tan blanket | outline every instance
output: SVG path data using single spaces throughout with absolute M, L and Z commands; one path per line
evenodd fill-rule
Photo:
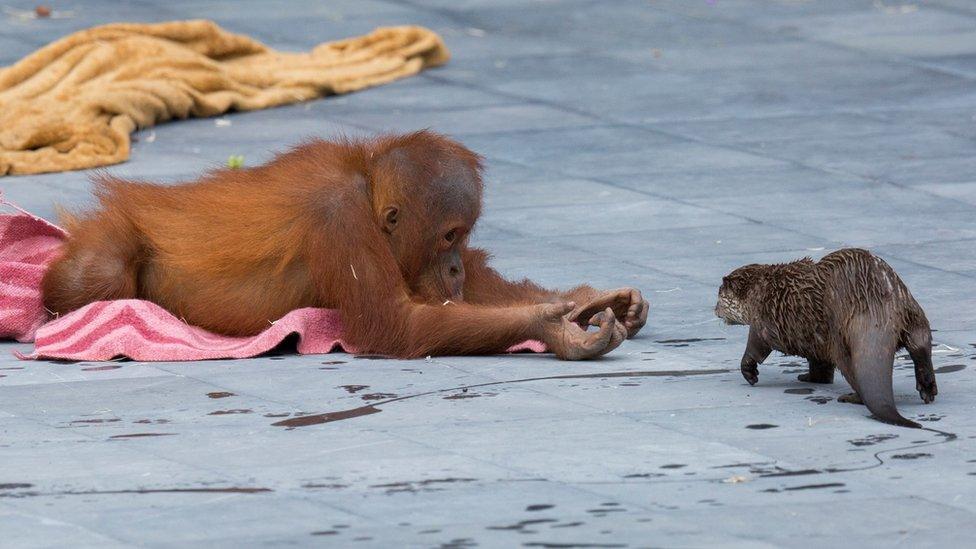
M 426 28 L 407 26 L 378 29 L 367 35 L 318 45 L 309 53 L 279 53 L 245 36 L 229 33 L 210 21 L 196 20 L 149 24 L 112 24 L 77 32 L 48 45 L 11 66 L 0 69 L 0 175 L 38 173 L 81 169 L 123 162 L 129 157 L 130 132 L 175 118 L 212 116 L 231 110 L 255 110 L 335 94 L 346 93 L 418 73 L 421 69 L 445 63 L 450 55 L 438 35 Z

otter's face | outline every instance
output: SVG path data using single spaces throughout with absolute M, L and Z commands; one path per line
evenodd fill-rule
M 716 316 L 724 320 L 728 325 L 743 325 L 749 323 L 746 308 L 746 301 L 750 292 L 759 276 L 759 270 L 763 267 L 760 265 L 750 265 L 737 269 L 725 277 L 719 291 L 718 300 L 715 310 Z

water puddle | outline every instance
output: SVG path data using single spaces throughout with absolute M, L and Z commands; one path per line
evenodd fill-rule
M 47 496 L 81 495 L 85 496 L 94 495 L 146 494 L 178 494 L 183 493 L 192 494 L 196 493 L 207 494 L 251 494 L 272 492 L 272 489 L 260 487 L 195 487 L 191 488 L 148 488 L 113 490 L 87 490 L 75 491 L 71 490 L 52 492 L 38 492 L 34 491 L 8 494 L 0 493 L 0 497 L 12 497 L 17 498 Z M 22 487 L 30 487 L 29 484 Z
M 461 478 L 450 477 L 446 478 L 441 478 L 427 479 L 419 481 L 405 481 L 374 485 L 369 488 L 377 488 L 385 490 L 387 494 L 406 492 L 415 493 L 421 491 L 437 491 L 441 490 L 440 485 L 446 484 L 465 483 L 474 482 L 478 480 L 474 478 Z
M 781 491 L 793 491 L 817 489 L 836 488 L 840 488 L 847 485 L 844 483 L 824 483 L 820 484 L 814 484 L 786 487 L 781 490 L 773 488 L 762 490 L 762 492 L 773 493 L 777 493 Z
M 858 447 L 871 446 L 892 439 L 898 438 L 898 435 L 892 434 L 881 434 L 879 435 L 870 435 L 864 438 L 848 440 L 847 442 Z
M 127 439 L 134 438 L 155 437 L 170 436 L 174 436 L 178 433 L 130 433 L 132 434 L 127 434 L 115 435 L 108 438 L 113 439 Z
M 802 476 L 816 474 L 820 474 L 822 471 L 814 469 L 805 469 L 801 470 L 779 470 L 774 472 L 762 473 L 758 475 L 761 477 L 781 477 Z
M 629 479 L 642 479 L 662 477 L 667 475 L 661 473 L 635 473 L 633 474 L 628 474 L 623 476 L 622 478 Z
M 365 401 L 373 401 L 394 399 L 398 397 L 398 394 L 388 393 L 370 393 L 368 394 L 361 395 L 361 399 Z
M 291 429 L 298 427 L 304 427 L 355 418 L 373 414 L 381 412 L 381 410 L 372 405 L 347 410 L 300 416 L 276 422 L 271 425 L 276 426 L 285 427 Z
M 486 397 L 490 397 L 497 396 L 497 393 L 491 392 L 478 393 L 474 392 L 470 392 L 465 389 L 461 392 L 456 394 L 450 395 L 443 397 L 443 399 L 448 400 L 461 400 L 475 398 Z
M 654 342 L 661 344 L 672 346 L 682 346 L 680 347 L 689 346 L 686 344 L 708 341 L 721 341 L 727 338 L 715 337 L 717 338 L 698 338 L 657 340 Z
M 491 530 L 514 531 L 521 533 L 535 533 L 531 530 L 527 530 L 527 527 L 541 524 L 558 523 L 559 521 L 555 519 L 547 519 L 531 519 L 520 521 L 514 524 L 501 526 L 489 526 L 485 529 Z
M 302 484 L 302 488 L 311 489 L 342 489 L 350 486 L 346 484 L 332 483 L 306 483 Z
M 917 453 L 909 453 L 892 455 L 891 457 L 894 459 L 907 460 L 913 460 L 923 458 L 929 458 L 933 457 L 932 454 L 919 452 Z

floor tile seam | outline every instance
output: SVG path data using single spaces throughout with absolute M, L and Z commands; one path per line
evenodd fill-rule
M 898 189 L 915 188 L 910 185 L 898 183 L 886 177 L 879 177 L 855 172 L 848 169 L 842 169 L 830 166 L 821 166 L 798 160 L 764 153 L 760 154 L 745 148 L 726 145 L 722 147 L 737 152 L 753 155 L 772 160 L 783 162 L 794 167 L 826 174 L 853 178 L 867 182 L 891 186 Z M 669 132 L 665 132 L 664 135 L 684 138 L 706 146 L 716 146 L 708 141 Z M 640 125 L 634 125 L 623 123 L 623 125 L 657 134 L 662 132 Z M 931 192 L 920 189 L 915 189 L 919 192 L 923 192 L 934 197 L 946 198 Z M 954 155 L 946 158 L 969 158 L 963 155 Z M 965 204 L 966 208 L 976 210 L 976 205 Z
M 630 412 L 620 412 L 581 402 L 541 390 L 530 388 L 528 390 L 578 406 L 582 408 L 588 409 L 597 416 L 608 416 L 624 418 L 628 420 L 641 424 L 649 423 L 658 427 L 677 434 L 699 440 L 705 440 L 688 433 L 679 430 L 664 426 L 652 421 L 647 421 L 643 419 L 632 416 Z M 754 407 L 749 404 L 732 404 L 728 405 L 708 407 L 709 409 Z M 674 408 L 666 410 L 660 410 L 659 413 L 665 413 L 669 410 L 686 410 L 686 408 Z M 755 452 L 735 447 L 735 449 L 748 453 L 755 454 Z M 546 418 L 525 418 L 525 421 L 533 421 Z M 733 446 L 723 443 L 715 441 L 708 441 L 728 446 L 733 449 Z M 554 418 L 562 417 L 564 414 L 561 413 L 550 416 Z M 702 407 L 689 407 L 687 410 L 698 410 Z M 387 433 L 393 436 L 397 436 L 396 433 Z
M 164 371 L 168 372 L 178 377 L 191 380 L 221 391 L 222 392 L 232 392 L 236 396 L 249 398 L 264 403 L 278 405 L 292 408 L 296 411 L 302 411 L 303 407 L 292 400 L 282 400 L 235 389 L 232 387 L 226 387 L 211 380 L 191 374 L 181 372 L 176 372 L 163 368 L 159 368 Z M 335 352 L 310 354 L 306 355 L 296 354 L 297 357 L 327 357 L 335 355 L 340 355 L 350 358 L 355 356 L 351 354 L 339 351 Z M 232 374 L 235 372 L 225 372 L 221 375 Z M 188 361 L 191 363 L 200 361 Z M 252 370 L 249 374 L 255 373 Z M 314 368 L 318 369 L 317 364 Z
M 397 116 L 403 112 L 430 114 L 437 113 L 455 114 L 470 111 L 481 111 L 496 108 L 505 108 L 525 106 L 530 106 L 522 102 L 518 102 L 513 100 L 500 103 L 494 103 L 472 104 L 430 107 L 408 105 L 373 107 L 367 104 L 361 105 L 346 102 L 342 107 L 353 107 L 357 110 L 323 113 L 327 119 L 334 119 L 343 123 L 348 119 L 367 114 L 371 114 Z M 331 97 L 323 97 L 309 101 L 321 101 L 327 104 Z M 492 132 L 484 132 L 477 134 L 466 134 L 469 135 L 479 135 Z M 348 96 L 353 97 L 355 92 L 351 92 Z
M 115 447 L 127 453 L 142 457 L 147 457 L 205 473 L 213 474 L 230 482 L 248 484 L 247 477 L 236 475 L 229 475 L 225 469 L 206 467 L 196 462 L 190 462 L 164 455 L 141 446 L 125 445 L 120 443 Z M 84 429 L 68 427 L 59 427 L 35 417 L 21 415 L 17 418 L 54 430 L 67 430 L 72 434 L 88 440 L 93 443 L 111 443 L 105 437 L 87 433 Z
M 833 49 L 864 56 L 867 61 L 880 62 L 891 65 L 904 65 L 969 81 L 976 80 L 973 75 L 960 75 L 937 68 L 927 66 L 910 57 L 887 54 L 870 50 L 861 49 L 823 39 L 819 39 L 808 35 L 798 33 L 793 37 L 800 41 Z M 742 29 L 753 33 L 776 34 L 774 31 L 761 25 L 751 23 L 746 20 L 712 15 L 704 18 L 744 27 Z M 655 4 L 651 9 L 668 12 L 686 19 L 694 19 L 688 15 L 669 7 Z M 940 4 L 935 6 L 929 5 L 925 9 L 947 13 L 953 10 L 946 10 L 944 5 Z M 976 19 L 976 14 L 970 13 L 963 13 L 964 17 Z M 939 37 L 936 33 L 932 37 Z M 883 34 L 874 36 L 883 36 Z
M 586 110 L 572 107 L 556 102 L 513 93 L 502 92 L 480 84 L 468 84 L 468 86 L 479 91 L 506 96 L 528 103 L 538 103 L 578 115 L 585 116 L 604 123 L 609 128 L 617 127 L 630 128 L 691 143 L 699 144 L 781 162 L 808 170 L 825 173 L 871 180 L 872 178 L 844 170 L 833 169 L 828 167 L 811 165 L 793 159 L 783 158 L 767 154 L 758 154 L 754 151 L 693 137 L 677 132 L 667 131 L 647 125 L 618 120 L 612 116 L 601 116 Z M 441 77 L 439 78 L 460 86 L 465 84 Z M 875 180 L 884 184 L 895 184 L 885 180 Z M 551 128 L 538 131 L 555 131 Z
M 54 518 L 53 515 L 47 515 L 29 510 L 27 508 L 16 505 L 16 501 L 4 507 L 12 510 L 13 513 L 22 517 L 27 517 L 35 519 L 43 523 L 47 521 L 55 522 L 59 525 L 66 525 L 74 529 L 87 533 L 103 540 L 124 546 L 131 547 L 141 547 L 138 544 L 101 531 L 92 529 L 79 523 L 66 520 L 62 518 Z M 49 524 L 43 524 L 43 526 L 53 526 Z
M 926 270 L 933 271 L 946 275 L 958 276 L 969 280 L 976 279 L 976 274 L 970 274 L 963 272 L 949 270 L 933 266 L 926 263 L 922 263 L 915 260 L 905 258 L 898 252 L 889 252 L 884 254 L 892 259 L 907 263 Z M 939 240 L 934 242 L 925 242 L 926 245 L 938 244 Z M 898 246 L 895 244 L 888 244 L 889 247 Z
M 599 498 L 606 497 L 605 494 L 582 488 L 578 483 L 559 480 L 552 480 L 541 477 L 532 471 L 500 463 L 487 459 L 460 453 L 453 450 L 434 445 L 430 445 L 406 436 L 395 433 L 388 433 L 392 436 L 427 446 L 431 449 L 446 453 L 459 458 L 485 464 L 503 470 L 522 475 L 525 479 L 496 479 L 489 482 L 496 483 L 509 483 L 529 481 L 537 481 L 560 486 L 564 489 L 578 492 L 587 496 Z M 654 510 L 644 504 L 633 501 L 629 503 L 645 512 L 650 512 Z

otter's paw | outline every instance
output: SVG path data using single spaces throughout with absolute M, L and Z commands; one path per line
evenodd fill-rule
M 826 384 L 831 384 L 833 381 L 832 377 L 828 378 L 822 376 L 818 376 L 811 373 L 805 373 L 803 374 L 799 374 L 797 378 L 799 381 L 804 382 Z
M 917 389 L 924 403 L 928 404 L 934 401 L 935 397 L 938 393 L 937 385 L 933 374 L 931 380 L 925 383 L 921 382 L 917 383 Z
M 741 372 L 745 380 L 751 385 L 755 385 L 758 381 L 758 367 L 755 365 L 741 365 Z
M 849 393 L 840 396 L 837 400 L 839 402 L 854 404 L 863 405 L 863 402 L 857 393 Z

